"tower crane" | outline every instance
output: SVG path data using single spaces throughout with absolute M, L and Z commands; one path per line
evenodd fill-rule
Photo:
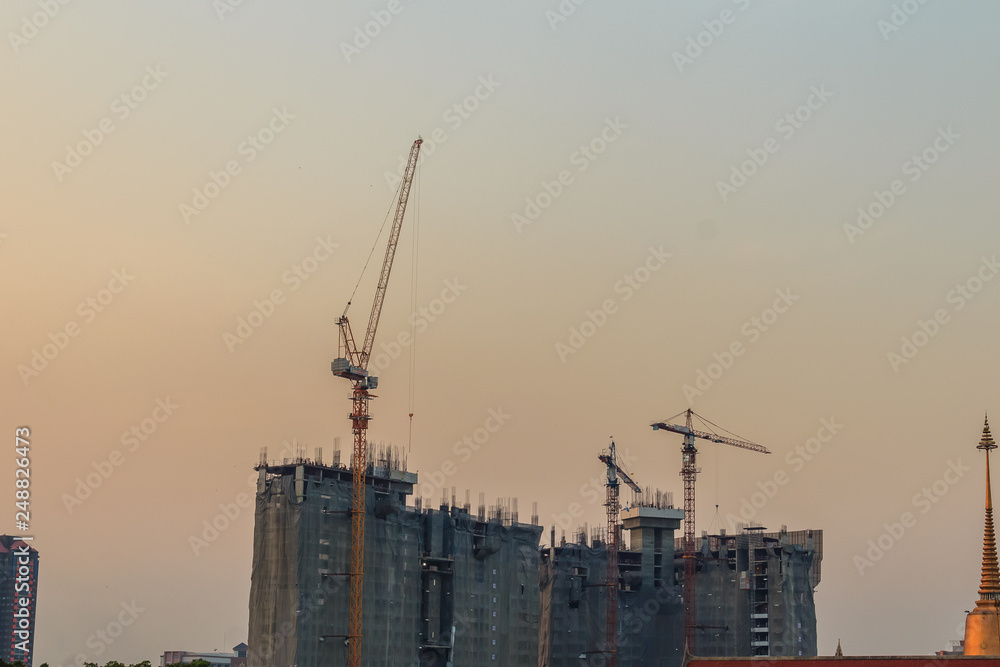
M 703 439 L 711 442 L 725 444 L 765 454 L 771 453 L 768 449 L 756 443 L 735 437 L 727 437 L 711 431 L 713 426 L 724 431 L 724 429 L 688 409 L 669 419 L 651 424 L 653 430 L 664 430 L 683 435 L 681 475 L 684 483 L 684 538 L 683 542 L 684 576 L 683 592 L 685 637 L 686 649 L 693 656 L 695 651 L 695 580 L 696 564 L 695 541 L 695 483 L 698 470 L 696 463 L 697 450 L 695 446 L 695 439 Z M 693 428 L 693 416 L 698 418 L 710 431 L 697 430 Z M 686 417 L 683 425 L 673 421 L 682 415 Z
M 353 386 L 351 421 L 354 444 L 352 459 L 353 493 L 351 514 L 352 524 L 348 650 L 348 667 L 360 667 L 362 642 L 362 608 L 364 581 L 365 526 L 366 498 L 365 482 L 368 457 L 367 447 L 368 443 L 369 401 L 376 396 L 369 391 L 378 388 L 378 378 L 368 374 L 368 364 L 371 354 L 415 170 L 422 139 L 418 138 L 412 144 L 400 188 L 394 216 L 389 233 L 385 256 L 373 303 L 364 340 L 360 350 L 356 345 L 347 315 L 350 302 L 336 322 L 340 330 L 338 357 L 331 364 L 333 375 L 350 380 Z
M 599 455 L 599 460 L 607 466 L 607 480 L 606 484 L 607 494 L 606 504 L 607 512 L 607 622 L 605 651 L 608 655 L 606 662 L 607 667 L 617 667 L 617 635 L 618 583 L 619 573 L 618 568 L 619 534 L 618 525 L 620 509 L 619 496 L 619 478 L 637 493 L 641 493 L 641 489 L 617 463 L 616 446 L 613 439 L 607 450 Z

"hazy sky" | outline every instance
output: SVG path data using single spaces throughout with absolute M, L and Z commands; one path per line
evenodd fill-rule
M 42 557 L 36 662 L 156 660 L 165 649 L 224 650 L 246 639 L 253 518 L 237 505 L 262 446 L 277 458 L 293 442 L 331 454 L 334 438 L 349 439 L 349 386 L 330 373 L 340 315 L 392 201 L 391 177 L 417 134 L 425 138 L 419 193 L 418 328 L 411 469 L 478 497 L 518 497 L 523 518 L 537 500 L 543 524 L 603 521 L 603 508 L 588 486 L 603 473 L 597 455 L 613 434 L 640 483 L 679 493 L 680 439 L 648 425 L 689 407 L 774 451 L 770 457 L 710 443 L 702 447 L 697 529 L 715 529 L 740 512 L 771 528 L 825 530 L 824 578 L 816 593 L 820 653 L 832 654 L 839 638 L 848 654 L 931 653 L 956 638 L 976 597 L 982 541 L 983 467 L 977 444 L 985 410 L 1000 414 L 1000 293 L 996 185 L 1000 7 L 991 2 L 844 1 L 582 2 L 480 3 L 380 0 L 336 9 L 326 2 L 11 0 L 0 11 L 4 116 L 0 232 L 3 332 L 2 429 L 32 428 L 31 529 Z M 407 346 L 383 368 L 370 436 L 376 441 L 407 445 L 410 351 Z M 377 352 L 409 330 L 413 218 L 407 218 L 379 332 Z M 356 334 L 364 328 L 382 250 L 380 244 L 351 311 Z M 197 554 L 189 541 L 224 510 L 239 515 Z M 486 425 L 491 410 L 509 415 L 478 451 L 454 446 Z M 97 639 L 126 604 L 142 610 L 111 646 Z

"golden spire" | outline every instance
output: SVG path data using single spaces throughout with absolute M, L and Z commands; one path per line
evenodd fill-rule
M 996 542 L 993 521 L 989 457 L 990 451 L 997 448 L 991 435 L 987 418 L 984 425 L 982 438 L 977 448 L 986 451 L 986 468 L 987 474 L 985 524 L 981 583 L 979 591 L 980 598 L 976 603 L 975 609 L 967 615 L 964 647 L 963 651 L 964 655 L 989 656 L 1000 656 L 1000 569 L 998 565 Z
M 991 490 L 989 452 L 997 447 L 991 435 L 987 416 L 984 426 L 981 441 L 977 448 L 986 451 L 986 466 L 987 474 L 985 526 L 981 586 L 979 590 L 980 598 L 976 606 L 984 606 L 995 607 L 1000 599 L 1000 569 L 998 565 L 996 542 L 994 529 Z
M 843 651 L 842 651 L 840 639 L 838 639 L 838 643 L 837 648 L 835 653 L 835 657 L 839 658 L 843 658 Z

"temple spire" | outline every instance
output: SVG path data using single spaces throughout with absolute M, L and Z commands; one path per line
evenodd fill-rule
M 990 473 L 990 451 L 997 448 L 990 431 L 987 417 L 985 421 L 981 441 L 977 448 L 986 451 L 986 501 L 981 584 L 979 590 L 979 598 L 973 611 L 967 615 L 964 649 L 964 655 L 993 656 L 1000 656 L 1000 570 L 998 562 L 993 516 Z
M 993 516 L 990 473 L 990 451 L 997 448 L 990 431 L 987 415 L 984 425 L 982 438 L 977 448 L 986 451 L 986 469 L 987 473 L 985 523 L 981 585 L 979 590 L 980 598 L 976 606 L 984 606 L 995 607 L 1000 597 L 1000 570 L 998 562 Z

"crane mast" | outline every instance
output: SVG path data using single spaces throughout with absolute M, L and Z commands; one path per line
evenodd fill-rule
M 606 604 L 607 608 L 605 652 L 608 656 L 605 662 L 608 667 L 617 667 L 617 643 L 618 625 L 617 621 L 618 599 L 618 584 L 619 572 L 618 568 L 619 536 L 618 523 L 620 511 L 619 492 L 619 476 L 637 493 L 641 493 L 641 489 L 617 463 L 617 452 L 613 439 L 607 451 L 597 458 L 607 466 L 606 498 L 607 518 L 607 564 L 606 587 Z
M 684 526 L 683 549 L 684 573 L 683 593 L 684 621 L 686 651 L 695 656 L 695 632 L 696 626 L 695 601 L 696 561 L 695 538 L 695 510 L 696 502 L 695 487 L 696 477 L 700 470 L 697 466 L 697 451 L 694 440 L 698 438 L 721 444 L 725 444 L 761 453 L 770 454 L 768 449 L 750 441 L 722 436 L 717 433 L 693 429 L 693 417 L 697 417 L 707 423 L 712 424 L 689 409 L 684 412 L 685 418 L 684 425 L 675 424 L 671 421 L 680 415 L 652 424 L 653 430 L 665 430 L 683 435 L 681 476 L 684 484 Z
M 348 667 L 360 667 L 363 634 L 362 611 L 364 580 L 366 495 L 365 481 L 368 461 L 367 436 L 368 423 L 371 418 L 369 411 L 369 401 L 377 396 L 369 392 L 378 387 L 378 378 L 368 374 L 368 364 L 371 354 L 415 170 L 422 140 L 418 138 L 412 145 L 402 181 L 382 267 L 362 348 L 357 348 L 347 315 L 350 301 L 337 322 L 340 331 L 338 357 L 331 364 L 333 375 L 351 380 L 353 386 L 351 419 L 354 444 L 352 459 L 352 473 L 353 491 L 351 515 L 352 527 L 348 645 Z

